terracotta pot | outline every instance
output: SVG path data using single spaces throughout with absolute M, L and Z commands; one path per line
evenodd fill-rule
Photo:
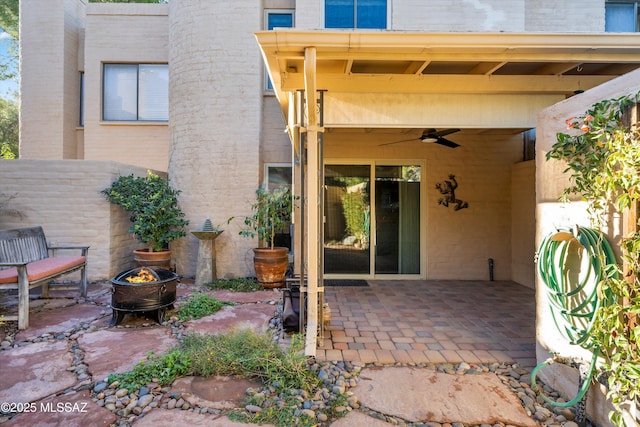
M 288 263 L 288 248 L 284 247 L 275 247 L 274 249 L 266 248 L 254 248 L 254 267 L 258 281 L 264 288 L 276 288 L 285 286 L 285 279 Z
M 171 258 L 171 250 L 166 250 L 154 252 L 150 252 L 147 247 L 144 249 L 134 250 L 134 267 L 157 267 L 164 268 L 169 270 L 171 266 L 170 264 Z

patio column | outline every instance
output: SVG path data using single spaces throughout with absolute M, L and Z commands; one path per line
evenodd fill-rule
M 319 141 L 319 133 L 322 132 L 317 104 L 316 69 L 316 49 L 308 46 L 305 50 L 304 72 L 306 101 L 304 105 L 306 120 L 307 169 L 306 180 L 307 195 L 306 200 L 306 241 L 307 289 L 307 317 L 305 351 L 306 356 L 315 356 L 317 344 L 318 322 L 318 307 L 319 295 L 323 292 L 321 263 L 322 225 L 321 199 L 322 195 L 321 188 L 322 164 L 321 145 Z

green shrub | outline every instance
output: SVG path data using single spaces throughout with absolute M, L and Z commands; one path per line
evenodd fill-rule
M 301 345 L 294 345 L 287 351 L 282 350 L 271 338 L 268 334 L 259 334 L 249 330 L 238 330 L 226 335 L 211 335 L 189 334 L 179 344 L 180 351 L 187 355 L 192 364 L 191 368 L 193 374 L 202 376 L 219 375 L 236 376 L 259 379 L 268 384 L 278 384 L 277 388 L 288 389 L 292 388 L 310 390 L 318 385 L 319 381 L 313 372 L 307 369 L 306 358 L 298 349 Z
M 189 296 L 185 302 L 178 307 L 177 317 L 182 321 L 194 319 L 199 319 L 213 314 L 220 310 L 222 307 L 234 304 L 230 302 L 222 302 L 211 296 L 205 293 L 195 292 Z
M 205 285 L 207 288 L 215 290 L 230 290 L 236 292 L 251 292 L 263 289 L 263 287 L 255 280 L 251 278 L 238 278 L 234 279 L 219 279 Z
M 115 381 L 119 381 L 121 388 L 125 388 L 131 392 L 147 385 L 157 379 L 159 384 L 164 386 L 172 383 L 176 378 L 189 374 L 191 362 L 186 356 L 175 348 L 173 351 L 161 356 L 155 355 L 154 352 L 148 352 L 146 360 L 139 361 L 130 371 L 109 375 L 108 379 L 109 385 Z
M 257 379 L 274 391 L 269 398 L 262 394 L 250 395 L 245 403 L 262 406 L 263 410 L 255 415 L 239 410 L 228 415 L 234 421 L 262 424 L 266 423 L 287 427 L 294 425 L 312 427 L 318 422 L 300 411 L 303 402 L 298 391 L 303 390 L 310 395 L 316 394 L 322 385 L 315 373 L 308 369 L 307 360 L 302 350 L 304 343 L 302 335 L 295 335 L 290 347 L 284 351 L 268 334 L 261 334 L 248 330 L 237 330 L 225 335 L 203 335 L 195 333 L 188 334 L 168 354 L 160 356 L 150 353 L 146 359 L 136 364 L 132 370 L 124 373 L 109 375 L 109 383 L 118 380 L 121 387 L 131 392 L 156 380 L 162 385 L 170 385 L 178 376 L 193 375 L 207 377 L 213 375 L 233 376 Z M 331 419 L 345 414 L 337 409 L 347 407 L 346 395 L 336 395 L 323 411 Z M 272 399 L 273 405 L 269 404 L 266 399 Z M 285 404 L 275 404 L 281 401 Z

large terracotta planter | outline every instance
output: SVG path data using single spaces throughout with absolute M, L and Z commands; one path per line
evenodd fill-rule
M 258 282 L 265 288 L 272 288 L 283 287 L 285 284 L 285 279 L 288 263 L 288 248 L 284 247 L 275 247 L 274 249 L 266 248 L 254 248 L 254 266 Z
M 167 250 L 151 252 L 146 248 L 144 249 L 134 250 L 134 267 L 157 267 L 164 268 L 170 270 L 171 251 Z

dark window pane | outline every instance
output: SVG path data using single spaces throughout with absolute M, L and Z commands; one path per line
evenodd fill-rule
M 376 29 L 386 29 L 386 20 L 387 16 L 386 9 L 386 0 L 357 0 L 357 28 Z
M 269 13 L 268 18 L 268 30 L 271 30 L 275 28 L 289 28 L 293 27 L 293 15 L 290 13 Z
M 354 0 L 325 0 L 325 28 L 354 28 L 355 19 L 354 18 L 355 9 Z
M 636 5 L 633 3 L 606 3 L 605 26 L 605 32 L 633 32 L 637 31 L 636 24 L 637 26 Z

